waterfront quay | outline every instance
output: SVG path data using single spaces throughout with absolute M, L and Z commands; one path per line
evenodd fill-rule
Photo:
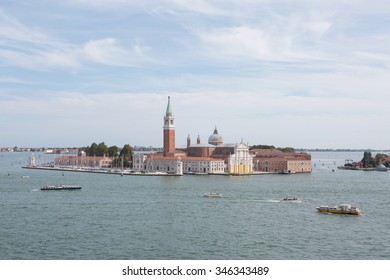
M 122 175 L 144 176 L 182 176 L 179 174 L 168 173 L 158 172 L 147 172 L 143 173 L 139 172 L 135 172 L 131 170 L 103 169 L 85 169 L 81 168 L 61 167 L 37 166 L 23 166 L 22 168 L 28 169 L 41 170 L 57 171 L 68 172 L 74 172 L 91 173 L 102 174 L 115 175 L 119 175 L 124 176 Z
M 26 169 L 41 170 L 52 171 L 71 172 L 92 173 L 99 174 L 127 176 L 174 176 L 193 175 L 198 176 L 211 175 L 215 175 L 232 176 L 232 174 L 226 173 L 187 173 L 179 174 L 175 173 L 157 172 L 141 172 L 128 169 L 120 170 L 122 169 L 102 169 L 104 168 L 99 169 L 79 168 L 66 167 L 48 166 L 23 166 L 22 168 Z M 279 174 L 276 172 L 263 172 L 254 172 L 249 175 L 252 175 Z

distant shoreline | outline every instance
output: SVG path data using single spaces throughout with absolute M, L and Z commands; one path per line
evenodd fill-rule
M 390 152 L 390 149 L 303 149 L 299 148 L 301 149 L 295 149 L 295 151 L 300 151 L 317 152 L 362 152 L 366 151 L 377 152 Z
M 366 151 L 377 152 L 390 152 L 390 149 L 375 149 L 365 148 L 367 149 L 362 148 L 356 149 L 352 148 L 350 149 L 338 148 L 334 149 L 320 148 L 295 148 L 294 151 L 298 151 L 321 152 L 362 152 Z M 6 147 L 0 147 L 0 152 L 45 152 L 45 148 L 17 148 L 17 149 Z M 139 152 L 144 152 L 147 150 L 141 149 L 135 149 L 132 151 Z M 154 148 L 153 152 L 154 151 L 159 151 L 163 148 Z M 70 149 L 68 148 L 55 148 L 61 150 L 66 149 Z M 58 153 L 45 153 L 48 154 L 60 154 Z M 75 154 L 73 153 L 75 152 L 71 153 L 69 154 Z

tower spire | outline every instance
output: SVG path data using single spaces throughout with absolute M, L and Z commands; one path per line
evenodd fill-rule
M 168 96 L 168 102 L 166 112 L 166 116 L 172 116 L 172 109 L 170 101 L 170 96 Z

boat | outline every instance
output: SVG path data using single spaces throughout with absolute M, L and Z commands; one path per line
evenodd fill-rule
M 302 200 L 298 198 L 294 197 L 286 197 L 282 199 L 281 202 L 293 202 L 298 203 L 302 202 Z
M 204 197 L 215 198 L 222 198 L 223 196 L 222 194 L 213 192 L 214 193 L 206 193 L 205 192 Z
M 294 170 L 288 169 L 290 170 L 284 170 L 278 173 L 281 174 L 288 174 L 286 175 L 294 174 L 297 172 Z
M 316 208 L 318 212 L 333 214 L 342 214 L 355 215 L 359 215 L 361 214 L 361 210 L 355 206 L 353 206 L 350 204 L 340 204 L 336 206 L 321 206 Z
M 387 172 L 388 171 L 386 166 L 384 165 L 378 165 L 375 169 L 375 171 Z
M 41 186 L 41 190 L 79 190 L 83 187 L 80 186 L 74 185 L 46 185 L 42 187 Z

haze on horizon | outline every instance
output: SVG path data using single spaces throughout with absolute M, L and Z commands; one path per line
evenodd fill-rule
M 201 0 L 188 1 L 174 0 L 139 1 L 111 0 L 18 1 L 4 0 L 0 5 L 0 147 L 79 147 L 101 142 L 121 147 L 125 144 L 161 147 L 163 119 L 169 95 L 176 123 L 176 146 L 184 146 L 189 133 L 194 142 L 199 134 L 204 144 L 216 125 L 226 144 L 243 140 L 251 145 L 259 144 L 299 148 L 357 148 L 390 149 L 386 130 L 390 124 L 388 109 L 390 102 L 390 2 L 384 0 L 330 1 L 311 0 L 243 1 Z

